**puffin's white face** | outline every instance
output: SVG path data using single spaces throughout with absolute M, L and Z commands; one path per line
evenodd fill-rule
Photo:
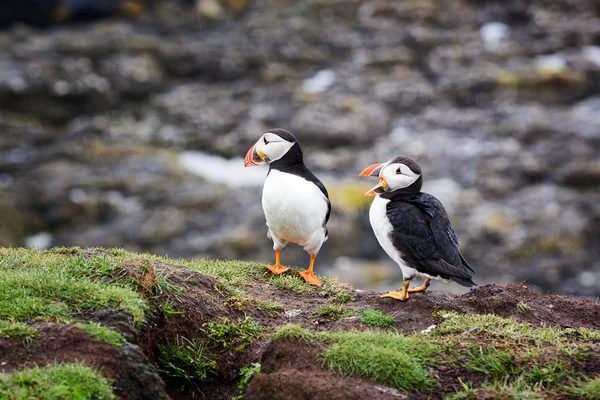
M 280 136 L 274 133 L 266 132 L 261 137 L 249 150 L 246 155 L 244 163 L 244 166 L 254 166 L 271 163 L 272 162 L 280 159 L 290 150 L 294 143 L 286 140 Z
M 370 190 L 364 195 L 373 196 L 380 195 L 389 192 L 409 187 L 415 183 L 421 176 L 420 169 L 413 160 L 403 157 L 396 157 L 386 163 L 375 164 L 368 167 L 360 173 L 360 176 L 378 176 L 380 180 L 378 184 Z M 418 172 L 416 172 L 407 165 L 408 163 L 412 163 Z M 402 162 L 402 160 L 408 160 L 407 163 Z
M 414 183 L 421 175 L 414 172 L 406 165 L 402 163 L 393 163 L 383 167 L 380 173 L 380 179 L 382 178 L 391 191 L 408 187 Z

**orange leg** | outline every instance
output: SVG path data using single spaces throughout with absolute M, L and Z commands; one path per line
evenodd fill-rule
M 408 289 L 409 294 L 410 293 L 417 292 L 425 292 L 430 285 L 432 279 L 426 278 L 422 286 L 410 289 Z
M 273 266 L 267 266 L 267 267 L 272 273 L 277 274 L 281 274 L 289 269 L 285 267 L 283 267 L 280 263 L 280 256 L 281 250 L 279 249 L 277 250 L 276 251 L 276 264 Z
M 310 262 L 309 269 L 300 273 L 300 275 L 304 278 L 306 282 L 313 285 L 322 286 L 322 284 L 319 279 L 315 276 L 313 272 L 314 262 L 316 257 L 311 255 L 310 258 Z
M 396 291 L 392 291 L 380 296 L 382 298 L 393 298 L 401 301 L 405 301 L 408 300 L 409 296 L 409 292 L 408 288 L 410 284 L 410 280 L 404 280 L 403 284 L 403 288 L 400 292 Z

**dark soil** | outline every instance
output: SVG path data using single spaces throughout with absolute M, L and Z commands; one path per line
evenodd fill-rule
M 102 371 L 102 374 L 113 381 L 115 392 L 120 399 L 130 400 L 143 399 L 167 399 L 164 384 L 153 367 L 138 347 L 129 343 L 116 347 L 104 342 L 93 339 L 86 333 L 72 325 L 46 324 L 40 324 L 37 328 L 37 334 L 30 340 L 19 338 L 0 339 L 0 372 L 5 373 L 37 366 L 43 366 L 56 362 L 79 362 Z

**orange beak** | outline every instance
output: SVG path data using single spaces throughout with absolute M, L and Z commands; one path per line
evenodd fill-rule
M 253 166 L 258 166 L 259 164 L 258 162 L 262 161 L 259 156 L 255 149 L 256 145 L 253 145 L 248 151 L 245 157 L 244 162 L 244 167 Z
M 377 185 L 365 193 L 365 196 L 374 196 L 385 193 L 387 190 L 388 184 L 385 178 L 384 177 L 380 177 L 380 181 L 379 181 L 378 185 Z
M 360 176 L 379 176 L 383 163 L 377 163 L 379 164 L 374 164 L 364 169 L 359 175 Z

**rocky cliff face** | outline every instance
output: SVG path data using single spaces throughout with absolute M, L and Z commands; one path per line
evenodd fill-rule
M 228 160 L 208 156 L 241 157 L 258 135 L 271 126 L 288 127 L 298 135 L 307 153 L 307 162 L 331 189 L 334 207 L 330 225 L 331 237 L 320 258 L 322 267 L 340 275 L 357 263 L 351 275 L 361 276 L 361 283 L 394 270 L 370 266 L 367 275 L 362 260 L 384 258 L 369 229 L 362 193 L 369 184 L 355 180 L 361 167 L 400 153 L 416 158 L 425 170 L 426 190 L 443 199 L 454 221 L 466 257 L 473 263 L 480 280 L 528 281 L 545 290 L 593 296 L 600 295 L 600 206 L 600 10 L 594 1 L 416 1 L 282 1 L 224 2 L 223 8 L 158 2 L 155 11 L 137 20 L 105 20 L 88 24 L 63 26 L 41 31 L 19 25 L 0 33 L 0 245 L 87 245 L 118 246 L 179 256 L 211 256 L 269 261 L 272 257 L 259 202 L 262 171 L 242 171 L 240 159 Z M 301 249 L 286 249 L 285 263 L 305 264 Z

